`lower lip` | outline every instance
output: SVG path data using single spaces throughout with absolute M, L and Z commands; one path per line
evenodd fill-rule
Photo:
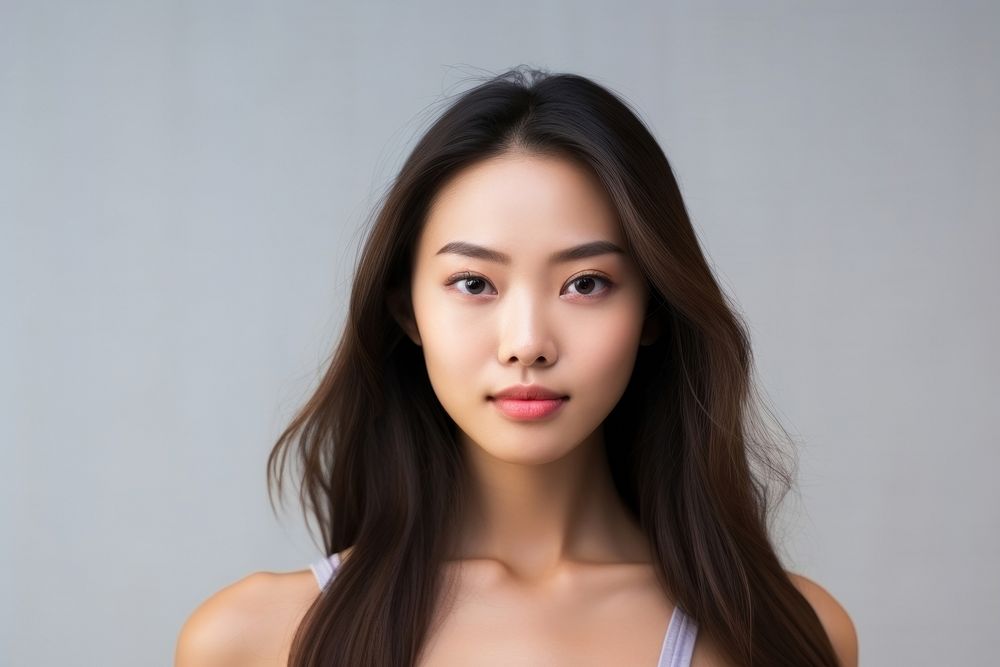
M 517 420 L 535 420 L 548 417 L 560 409 L 567 399 L 539 399 L 525 400 L 501 398 L 492 398 L 492 402 L 505 416 Z

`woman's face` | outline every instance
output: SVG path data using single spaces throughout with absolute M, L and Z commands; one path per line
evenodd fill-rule
M 561 458 L 597 429 L 622 396 L 631 375 L 640 342 L 646 343 L 654 331 L 643 328 L 647 292 L 643 277 L 628 255 L 607 248 L 625 248 L 613 208 L 597 180 L 586 171 L 566 160 L 517 154 L 491 159 L 463 170 L 437 193 L 417 242 L 410 293 L 415 321 L 401 319 L 408 334 L 422 349 L 431 384 L 441 404 L 460 429 L 460 437 L 497 458 L 514 463 L 542 463 Z M 516 419 L 505 413 L 493 395 L 509 386 L 537 384 L 569 397 L 553 413 L 535 420 Z M 576 246 L 600 242 L 598 250 L 560 259 L 553 257 Z

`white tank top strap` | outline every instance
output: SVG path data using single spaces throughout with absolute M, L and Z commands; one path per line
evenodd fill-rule
M 692 656 L 698 628 L 696 622 L 679 607 L 675 606 L 664 640 L 659 661 L 657 667 L 689 667 Z
M 334 575 L 340 564 L 340 558 L 339 553 L 334 553 L 327 557 L 311 564 L 310 567 L 318 583 L 320 589 L 323 590 Z

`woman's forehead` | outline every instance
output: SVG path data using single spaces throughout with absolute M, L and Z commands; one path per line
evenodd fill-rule
M 429 208 L 423 231 L 424 251 L 434 255 L 444 244 L 460 241 L 492 247 L 505 246 L 514 254 L 519 250 L 532 249 L 547 253 L 586 242 L 603 240 L 618 244 L 622 241 L 616 213 L 601 186 L 589 172 L 564 159 L 548 157 L 517 157 L 493 158 L 465 169 L 442 187 Z

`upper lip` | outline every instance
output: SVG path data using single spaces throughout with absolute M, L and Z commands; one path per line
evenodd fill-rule
M 528 385 L 513 385 L 496 392 L 492 398 L 504 398 L 525 400 L 538 399 L 555 399 L 568 398 L 565 394 L 558 393 L 543 386 L 535 384 Z

